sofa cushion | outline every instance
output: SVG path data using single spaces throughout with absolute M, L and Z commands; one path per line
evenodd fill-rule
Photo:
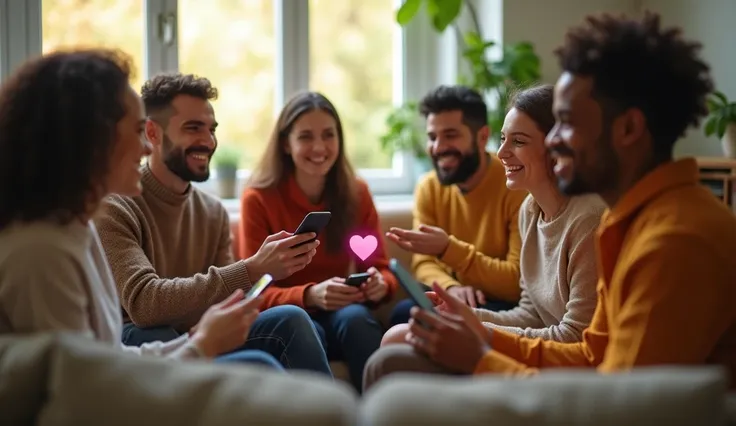
M 45 426 L 58 426 L 91 424 L 152 426 L 169 425 L 221 425 L 244 424 L 276 425 L 291 424 L 314 425 L 352 425 L 356 423 L 357 395 L 347 384 L 333 381 L 315 373 L 301 372 L 276 372 L 253 366 L 230 364 L 215 364 L 205 361 L 177 362 L 165 359 L 127 354 L 80 336 L 58 335 L 50 337 L 17 338 L 14 342 L 3 340 L 1 394 L 3 421 L 13 425 L 34 424 Z M 6 380 L 8 371 L 13 373 L 10 381 Z M 32 380 L 19 380 L 22 374 Z M 40 411 L 36 422 L 30 421 Z M 40 372 L 35 374 L 30 365 Z M 9 404 L 21 405 L 20 409 Z
M 726 373 L 718 368 L 680 368 L 652 367 L 636 370 L 636 374 L 599 375 L 589 370 L 560 370 L 525 379 L 499 378 L 487 377 L 474 379 L 433 376 L 397 375 L 388 377 L 374 386 L 366 395 L 360 411 L 361 425 L 399 426 L 407 424 L 469 426 L 473 425 L 516 426 L 534 425 L 599 426 L 648 426 L 660 424 L 670 426 L 723 425 L 725 421 L 725 397 L 727 385 Z

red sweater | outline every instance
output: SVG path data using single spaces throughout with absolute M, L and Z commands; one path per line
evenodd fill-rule
M 355 262 L 355 272 L 364 272 L 373 265 L 381 272 L 388 286 L 387 300 L 394 294 L 397 284 L 395 277 L 388 269 L 388 262 L 385 252 L 383 238 L 378 216 L 371 194 L 365 182 L 359 179 L 358 186 L 359 206 L 355 228 L 345 238 L 345 249 L 335 253 L 327 253 L 324 232 L 317 236 L 321 243 L 311 262 L 306 268 L 285 279 L 275 282 L 263 293 L 264 301 L 262 309 L 280 305 L 289 304 L 304 307 L 304 294 L 308 287 L 333 277 L 347 277 L 351 271 L 351 263 Z M 275 187 L 266 189 L 246 188 L 241 198 L 241 207 L 239 258 L 246 258 L 255 254 L 267 236 L 283 230 L 294 232 L 307 213 L 326 210 L 324 204 L 312 204 L 298 186 L 294 178 L 291 177 Z M 378 246 L 375 252 L 363 262 L 349 249 L 348 240 L 354 233 L 363 236 L 370 234 L 377 237 Z

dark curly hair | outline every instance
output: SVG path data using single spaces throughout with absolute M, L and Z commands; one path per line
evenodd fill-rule
M 437 114 L 443 112 L 461 110 L 463 118 L 463 123 L 475 132 L 488 124 L 488 110 L 481 94 L 472 88 L 460 85 L 441 85 L 428 93 L 421 101 L 419 107 L 420 112 L 426 119 L 429 114 Z
M 117 50 L 86 49 L 69 51 L 59 51 L 25 62 L 0 88 L 0 203 L 0 230 L 15 221 L 28 222 L 53 218 L 62 224 L 90 215 L 90 203 L 97 203 L 106 191 L 105 182 L 117 132 L 117 124 L 125 115 L 124 95 L 132 75 L 132 62 L 128 56 Z
M 212 84 L 209 79 L 190 74 L 174 73 L 164 73 L 156 75 L 144 83 L 141 90 L 141 95 L 145 108 L 147 116 L 165 121 L 168 117 L 158 117 L 169 109 L 174 98 L 180 95 L 187 95 L 206 100 L 215 100 L 218 96 L 218 91 Z
M 570 73 L 593 78 L 593 94 L 609 120 L 629 108 L 639 108 L 646 118 L 648 127 L 653 139 L 655 157 L 662 159 L 671 157 L 673 145 L 689 126 L 697 126 L 701 118 L 707 114 L 706 97 L 714 88 L 709 73 L 709 66 L 697 56 L 702 47 L 700 43 L 682 40 L 680 28 L 661 28 L 659 15 L 648 11 L 640 21 L 605 14 L 587 17 L 585 25 L 572 29 L 567 33 L 564 45 L 555 51 L 562 69 Z

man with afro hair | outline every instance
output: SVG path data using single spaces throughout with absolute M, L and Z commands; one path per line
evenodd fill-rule
M 497 330 L 486 330 L 461 302 L 435 286 L 443 303 L 440 316 L 414 308 L 408 339 L 434 362 L 452 371 L 479 374 L 498 373 L 523 376 L 537 373 L 539 369 L 561 367 L 596 367 L 602 374 L 651 365 L 693 365 L 716 364 L 730 369 L 732 386 L 736 386 L 736 216 L 699 182 L 698 166 L 693 158 L 673 159 L 673 143 L 706 114 L 705 99 L 713 89 L 708 67 L 698 56 L 701 45 L 682 39 L 678 29 L 661 28 L 659 15 L 648 13 L 640 20 L 604 15 L 588 17 L 584 26 L 570 30 L 562 47 L 556 51 L 563 72 L 555 86 L 553 110 L 557 122 L 547 137 L 547 145 L 556 164 L 554 170 L 560 188 L 567 194 L 597 193 L 609 206 L 598 229 L 596 254 L 599 266 L 598 303 L 591 323 L 579 343 L 564 343 L 527 338 Z

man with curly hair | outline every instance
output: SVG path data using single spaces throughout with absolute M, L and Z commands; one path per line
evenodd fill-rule
M 196 328 L 196 322 L 209 307 L 220 302 L 237 289 L 248 291 L 253 283 L 266 273 L 279 280 L 305 267 L 314 255 L 317 241 L 294 247 L 316 236 L 312 234 L 294 235 L 284 232 L 269 236 L 255 255 L 247 259 L 234 261 L 229 216 L 218 199 L 195 188 L 190 183 L 205 181 L 209 176 L 209 161 L 217 147 L 215 112 L 210 102 L 218 97 L 218 92 L 208 79 L 188 74 L 168 73 L 155 76 L 144 84 L 141 95 L 147 118 L 144 133 L 153 146 L 153 151 L 146 165 L 131 164 L 131 168 L 140 168 L 142 195 L 131 197 L 114 195 L 107 199 L 101 214 L 95 220 L 105 252 L 111 267 L 121 301 L 125 321 L 122 338 L 125 345 L 136 346 L 153 341 L 169 341 Z M 331 374 L 325 353 L 310 319 L 303 309 L 293 306 L 279 306 L 260 313 L 250 330 L 244 349 L 260 349 L 274 356 L 287 368 L 304 369 Z
M 554 171 L 561 189 L 567 194 L 597 193 L 608 203 L 596 240 L 599 269 L 598 302 L 591 324 L 584 332 L 582 343 L 563 343 L 526 338 L 498 330 L 485 329 L 465 305 L 436 285 L 440 316 L 414 308 L 408 339 L 416 350 L 446 369 L 468 374 L 498 373 L 523 376 L 537 373 L 539 369 L 561 367 L 596 367 L 602 373 L 626 370 L 639 366 L 719 364 L 731 369 L 732 385 L 736 386 L 736 267 L 736 218 L 728 208 L 699 183 L 698 169 L 694 158 L 673 159 L 673 143 L 706 114 L 705 100 L 712 87 L 708 66 L 697 56 L 701 45 L 681 39 L 680 30 L 660 27 L 660 16 L 648 12 L 640 21 L 606 15 L 588 17 L 586 25 L 570 30 L 562 47 L 556 51 L 563 72 L 556 84 L 553 109 L 557 122 L 547 137 L 547 146 L 556 162 Z

